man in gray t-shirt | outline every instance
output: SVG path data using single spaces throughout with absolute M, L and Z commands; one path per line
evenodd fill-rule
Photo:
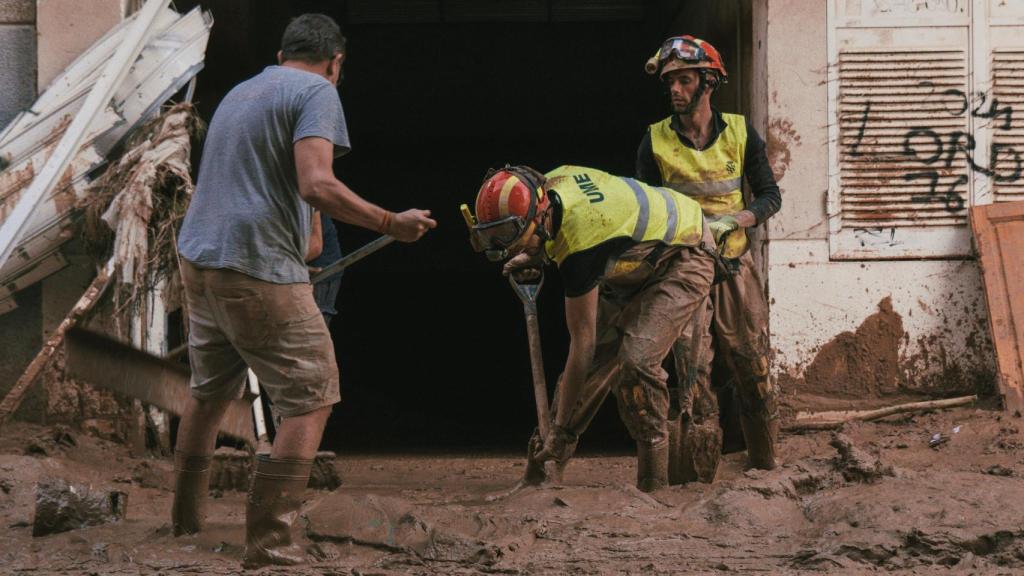
M 307 267 L 304 261 L 311 227 L 311 206 L 300 196 L 293 149 L 294 143 L 311 136 L 332 142 L 334 157 L 347 153 L 350 147 L 343 110 L 335 86 L 317 74 L 287 66 L 269 66 L 260 74 L 238 85 L 224 98 L 211 123 L 205 144 L 195 194 L 180 231 L 179 247 L 182 258 L 202 268 L 229 268 L 264 281 L 282 284 L 308 281 Z
M 333 176 L 332 159 L 350 150 L 345 119 L 336 89 L 346 45 L 337 24 L 327 16 L 308 13 L 293 20 L 285 31 L 277 65 L 236 86 L 221 102 L 210 124 L 195 193 L 179 234 L 180 265 L 188 313 L 192 396 L 179 425 L 175 453 L 175 496 L 171 518 L 175 536 L 201 531 L 212 456 L 219 424 L 230 402 L 241 395 L 247 367 L 254 371 L 281 419 L 270 455 L 258 455 L 247 503 L 245 567 L 302 563 L 305 554 L 291 539 L 291 523 L 297 515 L 312 463 L 333 404 L 339 401 L 338 372 L 329 332 L 313 299 L 305 261 L 314 208 L 335 219 L 384 233 L 406 242 L 416 241 L 436 224 L 428 211 L 414 209 L 395 214 L 364 200 Z

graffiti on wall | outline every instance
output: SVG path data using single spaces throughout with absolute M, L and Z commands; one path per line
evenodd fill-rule
M 939 12 L 956 13 L 963 12 L 964 8 L 963 6 L 964 0 L 873 0 L 875 10 L 880 13 L 898 13 L 915 14 L 925 12 Z
M 954 163 L 960 156 L 965 159 L 970 172 L 984 174 L 998 183 L 1014 183 L 1024 178 L 1024 155 L 1011 144 L 993 142 L 987 159 L 978 159 L 976 137 L 968 131 L 958 130 L 943 134 L 934 126 L 916 126 L 903 133 L 901 151 L 895 156 L 871 158 L 871 153 L 861 149 L 871 117 L 871 100 L 865 103 L 854 139 L 849 151 L 850 156 L 883 162 L 887 160 L 920 164 L 920 168 L 906 171 L 898 176 L 908 183 L 923 182 L 928 192 L 911 195 L 911 202 L 919 204 L 941 203 L 949 212 L 959 212 L 965 208 L 965 197 L 957 190 L 967 184 L 969 176 L 965 173 L 954 174 Z M 983 92 L 970 95 L 958 89 L 949 88 L 940 91 L 931 81 L 921 81 L 917 87 L 929 89 L 928 97 L 939 96 L 944 109 L 936 114 L 960 118 L 967 116 L 990 121 L 993 133 L 1011 130 L 1014 108 Z M 943 176 L 956 175 L 955 180 L 943 182 Z

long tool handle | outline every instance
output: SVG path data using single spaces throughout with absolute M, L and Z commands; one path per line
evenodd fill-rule
M 258 382 L 258 378 L 252 369 L 248 369 L 247 374 L 247 380 L 250 392 L 254 397 L 252 404 L 253 417 L 256 430 L 256 439 L 257 443 L 255 448 L 257 454 L 270 454 L 272 446 L 270 442 L 266 423 L 266 419 Z
M 542 438 L 547 438 L 550 416 L 546 382 L 540 337 L 538 318 L 536 312 L 531 312 L 528 306 L 524 306 L 529 343 L 534 391 L 538 421 L 538 427 Z
M 311 284 L 315 284 L 336 274 L 356 262 L 377 251 L 395 241 L 395 238 L 391 236 L 382 236 L 359 248 L 335 262 L 325 267 L 319 272 L 312 276 L 310 280 Z

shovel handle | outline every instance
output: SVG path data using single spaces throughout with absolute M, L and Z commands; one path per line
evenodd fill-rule
M 345 269 L 352 264 L 381 249 L 395 241 L 395 237 L 384 235 L 366 244 L 352 252 L 348 255 L 324 267 L 322 270 L 311 276 L 310 283 L 315 284 Z
M 518 283 L 511 273 L 509 279 L 510 284 L 517 295 L 523 303 L 528 335 L 532 375 L 538 424 L 538 428 L 543 439 L 547 437 L 550 415 L 548 398 L 536 304 L 537 297 L 543 285 L 543 271 L 539 282 L 535 284 Z
M 540 280 L 535 284 L 520 283 L 516 281 L 513 274 L 509 274 L 508 279 L 514 291 L 524 305 L 524 308 L 527 314 L 536 314 L 536 305 L 537 297 L 543 285 L 544 281 L 543 271 L 541 271 Z
M 532 376 L 539 430 L 542 438 L 547 438 L 550 418 L 549 404 L 540 338 L 540 333 L 537 313 L 527 313 L 526 317 L 531 363 Z

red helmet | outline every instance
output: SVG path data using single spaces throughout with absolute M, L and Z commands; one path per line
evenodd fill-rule
M 689 35 L 684 35 L 670 38 L 664 41 L 661 47 L 654 57 L 649 59 L 645 68 L 648 73 L 662 76 L 668 72 L 681 69 L 707 69 L 715 72 L 723 83 L 727 78 L 727 73 L 719 53 L 710 43 Z
M 544 212 L 549 204 L 543 189 L 544 177 L 538 172 L 526 166 L 507 166 L 500 170 L 489 172 L 478 192 L 476 202 L 476 224 L 472 227 L 473 243 L 478 250 L 487 252 L 491 260 L 501 260 L 508 256 L 508 249 L 518 244 L 527 235 L 536 231 L 534 224 L 538 215 Z

